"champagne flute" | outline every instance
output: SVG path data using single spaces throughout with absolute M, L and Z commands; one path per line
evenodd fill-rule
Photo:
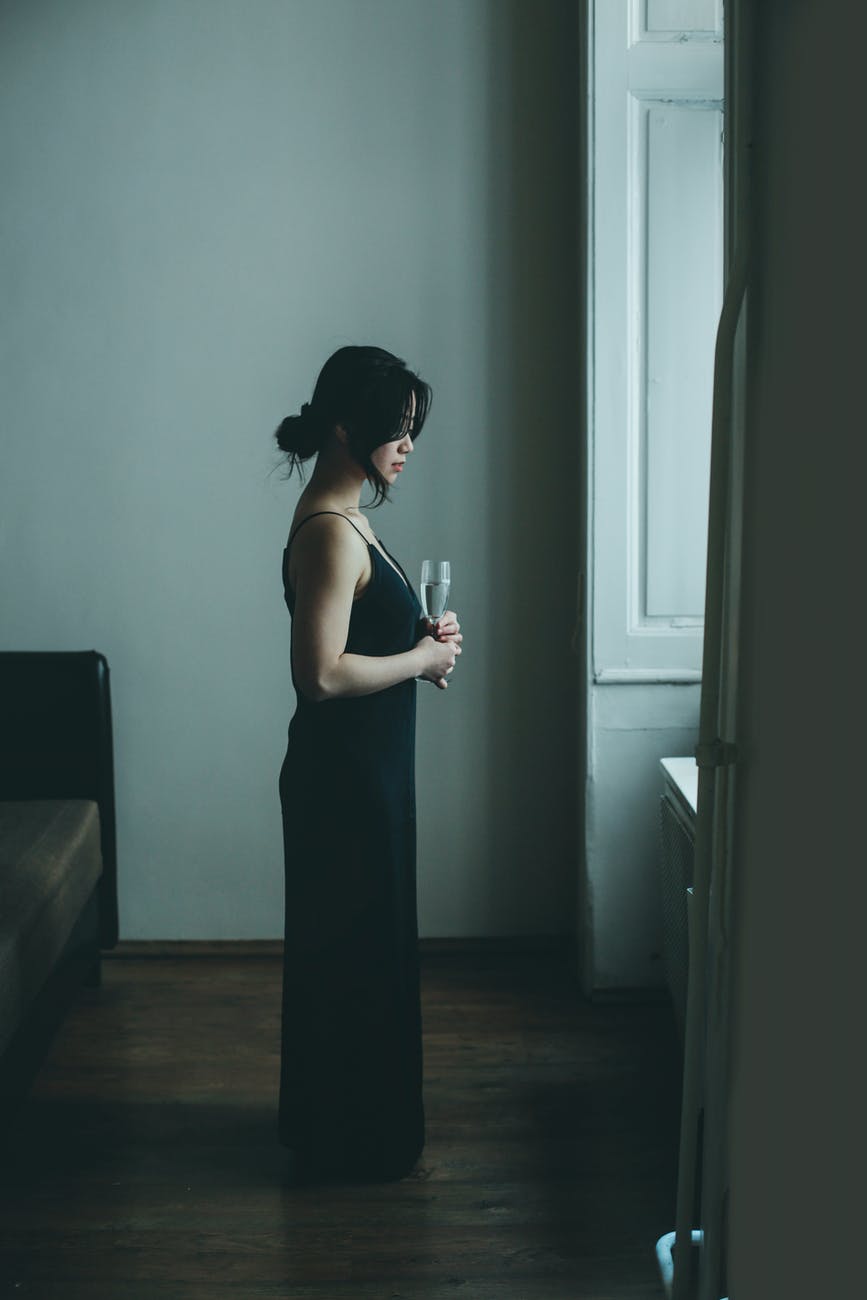
M 450 585 L 450 562 L 426 560 L 422 562 L 421 581 L 421 600 L 426 617 L 435 625 L 445 612 L 448 600 Z

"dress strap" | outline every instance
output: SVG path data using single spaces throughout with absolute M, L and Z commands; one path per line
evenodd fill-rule
M 376 539 L 386 552 L 389 558 L 397 568 L 402 576 L 406 586 L 411 591 L 413 590 L 409 580 L 399 561 L 395 558 L 380 539 Z
M 344 514 L 339 511 L 323 511 L 315 512 L 301 520 L 292 533 L 285 548 L 287 552 L 293 541 L 295 536 L 300 529 L 308 520 L 323 514 L 334 514 L 346 520 L 362 538 L 369 547 L 370 544 L 368 540 L 352 521 Z

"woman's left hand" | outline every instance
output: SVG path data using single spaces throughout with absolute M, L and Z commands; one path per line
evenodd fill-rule
M 439 641 L 451 640 L 459 644 L 463 641 L 463 637 L 459 630 L 460 626 L 454 611 L 446 611 L 435 624 L 426 617 L 425 622 L 428 633 L 432 635 Z

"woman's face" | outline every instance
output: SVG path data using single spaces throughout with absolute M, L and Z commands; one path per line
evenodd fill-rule
M 415 406 L 415 395 L 411 394 L 411 405 L 404 432 L 400 437 L 382 444 L 375 448 L 370 456 L 371 462 L 387 482 L 393 483 L 402 472 L 402 467 L 407 457 L 413 449 L 412 430 L 414 426 Z

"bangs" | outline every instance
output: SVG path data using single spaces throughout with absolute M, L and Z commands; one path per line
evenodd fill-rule
M 412 372 L 404 371 L 399 377 L 402 382 L 401 387 L 399 417 L 393 426 L 393 439 L 398 439 L 409 430 L 414 443 L 421 432 L 431 404 L 431 387 Z M 415 399 L 415 413 L 411 416 L 413 395 Z
M 430 407 L 432 393 L 429 385 L 413 374 L 411 392 L 414 393 L 416 406 L 412 426 L 411 434 L 414 442 L 421 432 Z M 408 417 L 410 404 L 407 400 L 405 417 Z
M 408 427 L 414 442 L 421 432 L 431 404 L 431 390 L 429 385 L 407 369 L 395 369 L 385 379 L 381 378 L 367 391 L 362 418 L 356 423 L 366 445 L 371 450 L 380 443 L 402 439 Z M 410 422 L 413 395 L 415 399 L 415 414 Z

